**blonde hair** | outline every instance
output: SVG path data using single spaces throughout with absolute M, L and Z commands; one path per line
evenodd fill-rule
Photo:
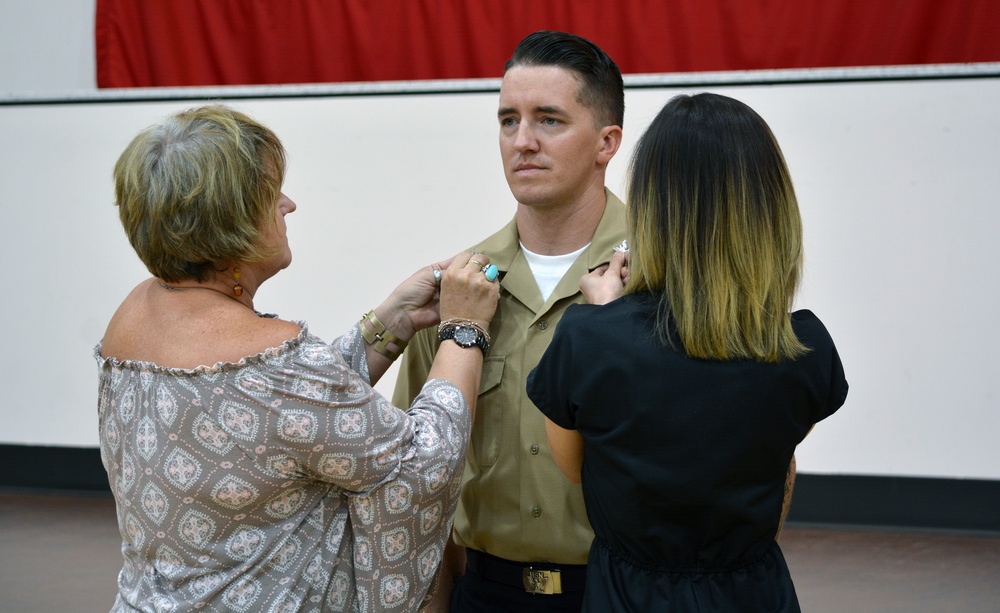
M 265 246 L 263 236 L 275 219 L 274 207 L 279 197 L 285 170 L 285 152 L 277 136 L 272 131 L 241 113 L 220 104 L 186 110 L 140 132 L 123 151 L 114 168 L 115 192 L 121 222 L 133 248 L 152 274 L 168 282 L 192 278 L 201 280 L 235 261 L 254 262 L 273 256 L 272 249 Z
M 707 359 L 750 359 L 769 362 L 792 359 L 808 351 L 793 332 L 789 314 L 799 280 L 803 257 L 801 220 L 790 175 L 778 144 L 764 120 L 749 107 L 733 98 L 712 94 L 675 97 L 664 106 L 637 144 L 629 170 L 630 279 L 625 293 L 648 292 L 661 293 L 655 330 L 663 343 L 674 345 L 671 323 L 688 356 Z

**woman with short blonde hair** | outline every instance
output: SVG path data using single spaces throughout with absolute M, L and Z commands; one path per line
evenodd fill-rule
M 276 135 L 252 118 L 222 105 L 182 111 L 141 132 L 124 150 L 114 170 L 116 198 L 125 234 L 153 277 L 138 284 L 119 306 L 94 354 L 99 368 L 98 418 L 102 457 L 117 506 L 124 561 L 113 611 L 415 611 L 431 597 L 456 504 L 485 354 L 489 347 L 487 330 L 500 294 L 487 255 L 467 253 L 421 268 L 332 344 L 311 334 L 306 323 L 258 313 L 253 302 L 259 286 L 292 263 L 284 218 L 298 207 L 282 190 L 286 154 Z M 372 388 L 417 330 L 439 324 L 454 342 L 442 343 L 425 385 L 410 407 L 397 408 Z

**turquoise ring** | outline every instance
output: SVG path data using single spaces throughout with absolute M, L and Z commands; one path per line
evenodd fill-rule
M 490 264 L 482 269 L 487 279 L 492 282 L 496 280 L 498 275 L 498 270 L 497 266 L 493 264 Z

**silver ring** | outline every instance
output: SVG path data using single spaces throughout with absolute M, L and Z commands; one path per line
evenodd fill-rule
M 473 263 L 482 269 L 485 269 L 485 267 L 482 263 L 477 260 L 471 258 L 468 262 Z
M 497 279 L 499 271 L 497 265 L 492 264 L 483 267 L 482 271 L 488 280 L 491 282 L 495 281 Z
M 441 284 L 442 278 L 442 274 L 440 270 L 435 268 L 431 270 L 433 271 L 432 272 L 436 285 L 440 286 Z

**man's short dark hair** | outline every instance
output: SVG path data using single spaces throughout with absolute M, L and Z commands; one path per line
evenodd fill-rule
M 595 44 L 588 40 L 573 34 L 551 31 L 537 31 L 527 36 L 519 43 L 510 59 L 505 65 L 504 72 L 516 66 L 554 66 L 569 70 L 578 75 L 582 82 L 579 94 L 580 101 L 593 111 L 601 124 L 622 126 L 624 117 L 624 93 L 621 73 L 615 62 Z

